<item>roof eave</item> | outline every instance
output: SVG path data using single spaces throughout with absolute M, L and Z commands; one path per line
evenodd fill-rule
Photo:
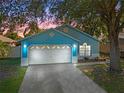
M 68 24 L 64 24 L 64 25 L 58 27 L 55 29 L 59 29 L 61 27 L 66 27 L 67 26 L 71 28 L 76 30 L 82 34 L 84 34 L 89 37 L 97 41 L 97 42 L 101 42 L 99 40 L 86 33 L 82 32 L 78 29 L 73 27 Z

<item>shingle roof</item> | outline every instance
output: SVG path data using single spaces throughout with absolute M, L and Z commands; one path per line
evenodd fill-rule
M 74 40 L 78 42 L 81 42 L 79 40 L 69 35 L 59 31 L 56 29 L 50 28 L 52 29 L 49 29 L 43 32 L 41 32 L 37 34 L 30 36 L 29 36 L 18 41 L 19 44 L 20 42 L 25 40 L 30 39 L 39 35 L 44 34 L 42 33 L 47 33 L 47 32 L 52 30 L 60 33 Z
M 87 36 L 85 37 L 90 38 L 94 40 L 99 42 L 99 40 L 84 32 L 82 32 L 79 30 L 69 25 L 64 25 L 60 26 L 54 29 L 56 29 L 66 33 L 67 34 L 81 41 L 83 41 L 81 40 L 85 38 L 82 38 L 82 35 Z
M 73 26 L 67 25 L 63 25 L 58 27 L 54 29 L 51 30 L 58 31 L 63 34 L 64 34 L 69 37 L 74 39 L 75 40 L 76 40 L 81 43 L 82 41 L 82 40 L 91 38 L 92 39 L 98 42 L 99 42 L 97 39 L 86 33 L 82 32 L 81 31 L 77 29 L 72 27 Z M 36 36 L 44 33 L 45 32 L 49 31 L 51 29 L 49 29 L 45 31 L 31 36 L 25 38 L 18 41 L 19 42 L 26 40 L 30 38 L 32 38 Z M 82 36 L 85 36 L 87 38 L 82 38 Z M 71 29 L 73 30 L 70 30 Z

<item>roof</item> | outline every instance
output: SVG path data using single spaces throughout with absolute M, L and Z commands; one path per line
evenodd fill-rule
M 19 42 L 29 39 L 42 34 L 48 32 L 49 30 L 53 30 L 58 32 L 70 38 L 79 42 L 80 43 L 82 43 L 82 40 L 85 38 L 82 38 L 82 34 L 83 35 L 88 38 L 92 38 L 90 39 L 97 41 L 98 42 L 100 41 L 90 35 L 84 32 L 82 32 L 79 30 L 69 25 L 63 25 L 61 26 L 60 26 L 54 29 L 53 28 L 51 29 L 46 30 L 43 32 L 41 32 L 37 34 L 30 36 L 24 38 L 18 41 Z M 68 33 L 65 31 L 62 30 L 66 28 L 73 29 L 73 31 L 69 30 Z
M 48 33 L 46 32 L 53 30 L 51 31 L 55 31 L 64 35 L 65 36 L 70 38 L 78 42 L 81 42 L 77 39 L 76 39 L 73 37 L 69 35 L 59 31 L 56 29 L 51 28 L 51 29 L 46 30 L 43 32 L 41 32 L 37 34 L 30 36 L 24 38 L 18 41 L 19 42 L 21 42 L 31 38 L 35 37 L 39 35 L 41 35 L 45 33 Z
M 63 25 L 56 28 L 55 29 L 59 30 L 66 33 L 67 34 L 81 41 L 82 41 L 82 35 L 83 35 L 96 41 L 99 42 L 99 40 L 86 33 L 79 30 L 71 26 L 66 24 L 67 25 Z M 67 31 L 69 32 L 63 30 L 68 30 L 68 28 L 74 30 L 72 31 Z
M 17 42 L 14 40 L 9 38 L 2 35 L 0 35 L 0 41 L 8 43 Z

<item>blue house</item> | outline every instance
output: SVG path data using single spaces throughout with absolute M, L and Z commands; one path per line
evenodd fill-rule
M 68 25 L 65 25 L 58 27 L 54 29 L 50 29 L 35 35 L 27 37 L 19 41 L 21 44 L 21 64 L 22 66 L 26 66 L 34 64 L 45 64 L 62 63 L 77 63 L 78 61 L 78 59 L 82 59 L 86 57 L 91 58 L 95 58 L 99 56 L 99 41 L 93 37 L 72 27 Z

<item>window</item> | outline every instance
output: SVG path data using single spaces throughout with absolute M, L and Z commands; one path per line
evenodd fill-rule
M 80 56 L 86 56 L 84 57 L 91 56 L 91 46 L 89 45 L 87 45 L 87 43 L 82 44 L 84 45 L 80 45 L 80 51 L 79 49 L 80 53 Z

